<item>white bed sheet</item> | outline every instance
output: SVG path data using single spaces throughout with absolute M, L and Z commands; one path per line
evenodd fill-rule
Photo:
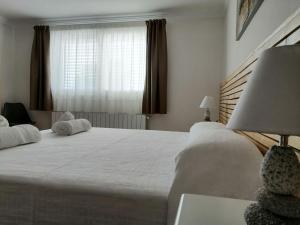
M 57 136 L 48 130 L 42 132 L 42 142 L 13 148 L 0 151 L 0 225 L 23 225 L 60 224 L 85 225 L 95 224 L 100 225 L 128 225 L 150 225 L 166 224 L 168 195 L 174 176 L 175 165 L 174 158 L 182 150 L 187 139 L 188 133 L 178 132 L 150 131 L 100 128 L 92 128 L 91 132 L 82 133 L 74 136 L 64 137 Z

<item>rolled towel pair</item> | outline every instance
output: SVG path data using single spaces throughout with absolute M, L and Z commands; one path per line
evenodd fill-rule
M 59 135 L 68 136 L 76 134 L 81 132 L 85 132 L 91 129 L 91 125 L 89 121 L 85 119 L 76 119 L 74 120 L 64 121 L 56 122 L 52 127 L 52 131 L 58 134 Z
M 9 127 L 9 123 L 5 117 L 1 115 L 0 116 L 0 127 Z
M 58 120 L 57 122 L 53 124 L 52 129 L 52 131 L 58 134 L 59 135 L 68 136 L 76 134 L 81 132 L 85 132 L 91 129 L 91 124 L 88 120 L 84 119 L 75 119 L 74 115 L 70 112 L 65 112 Z
M 39 142 L 41 139 L 41 135 L 39 130 L 35 127 L 31 125 L 17 125 L 19 126 L 9 127 L 0 127 L 0 149 L 3 149 L 31 143 Z

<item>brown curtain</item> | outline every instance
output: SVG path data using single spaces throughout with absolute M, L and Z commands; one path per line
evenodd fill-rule
M 146 21 L 147 29 L 147 48 L 146 77 L 144 93 L 143 100 L 143 109 L 142 107 L 143 114 L 167 114 L 167 51 L 166 28 L 166 19 L 161 19 L 159 20 L 152 20 Z
M 30 77 L 30 109 L 32 110 L 51 111 L 53 108 L 52 96 L 50 84 L 50 65 L 49 61 L 50 47 L 50 33 L 49 26 L 34 26 L 34 38 L 32 48 L 31 58 Z

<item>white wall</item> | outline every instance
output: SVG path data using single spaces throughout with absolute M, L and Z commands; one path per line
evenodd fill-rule
M 239 41 L 235 41 L 236 29 L 236 8 L 237 0 L 229 0 L 229 2 L 226 19 L 226 52 L 225 69 L 224 76 L 230 75 L 247 57 L 250 53 L 274 31 L 275 31 L 277 27 L 284 22 L 284 20 L 288 17 L 300 7 L 300 0 L 264 0 L 264 1 Z
M 5 19 L 0 17 L 0 106 L 2 106 L 5 101 L 14 101 L 15 97 L 13 82 L 12 78 L 14 75 L 14 30 L 11 25 L 9 25 Z
M 198 108 L 201 102 L 202 98 L 206 95 L 214 96 L 218 102 L 219 86 L 223 70 L 224 24 L 223 19 L 183 18 L 177 18 L 169 18 L 167 26 L 169 70 L 168 77 L 168 114 L 164 115 L 156 115 L 151 117 L 149 125 L 150 129 L 187 131 L 192 124 L 203 119 L 203 110 Z M 216 111 L 213 118 L 216 119 Z
M 150 129 L 187 131 L 194 122 L 202 120 L 203 116 L 203 110 L 197 108 L 205 95 L 210 95 L 218 98 L 219 86 L 224 63 L 223 60 L 223 53 L 224 26 L 223 19 L 210 18 L 212 19 L 181 17 L 173 17 L 167 18 L 168 22 L 167 28 L 168 42 L 169 71 L 168 84 L 168 115 L 158 115 L 151 117 L 149 127 Z M 15 60 L 16 70 L 12 79 L 15 85 L 13 90 L 17 101 L 22 101 L 27 107 L 29 104 L 30 59 L 33 34 L 32 24 L 27 24 L 22 22 L 14 24 L 15 30 Z M 46 112 L 31 112 L 34 120 L 38 122 L 38 126 L 42 128 L 46 128 L 50 127 L 51 119 L 51 114 Z

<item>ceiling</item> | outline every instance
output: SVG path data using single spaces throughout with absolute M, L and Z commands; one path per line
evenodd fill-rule
M 19 19 L 23 18 L 30 19 L 49 19 L 53 18 L 76 17 L 101 16 L 107 15 L 128 14 L 142 13 L 163 12 L 168 12 L 177 11 L 181 9 L 192 9 L 199 8 L 202 12 L 206 10 L 208 14 L 210 9 L 224 9 L 227 0 L 0 0 L 0 16 L 10 19 Z

